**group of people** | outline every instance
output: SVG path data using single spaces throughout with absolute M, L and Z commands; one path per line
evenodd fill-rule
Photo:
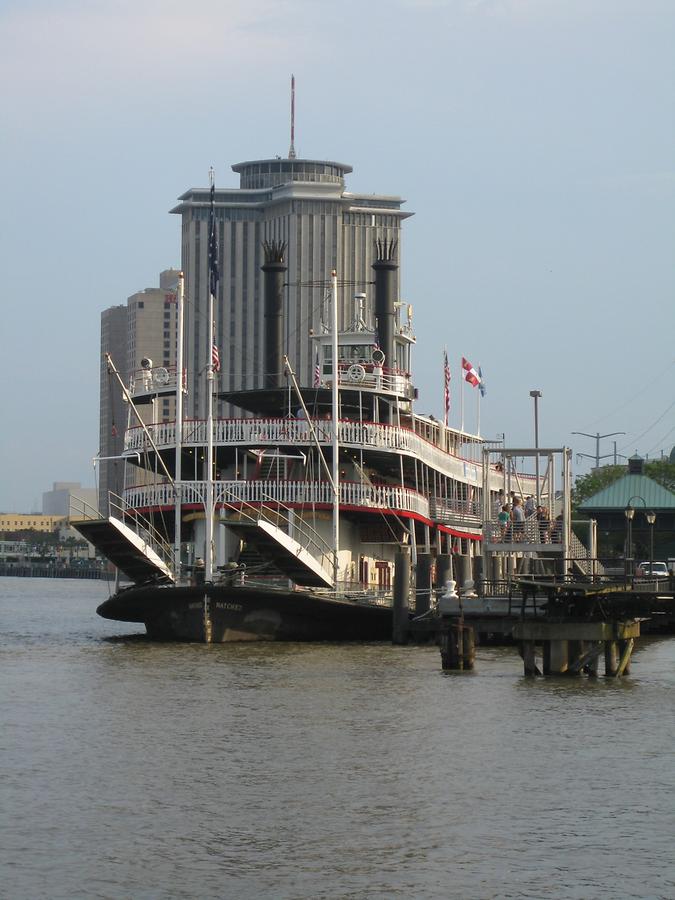
M 560 542 L 562 531 L 562 513 L 560 513 L 552 523 L 550 517 L 548 508 L 542 505 L 537 505 L 535 498 L 530 494 L 524 501 L 512 491 L 508 502 L 502 489 L 499 494 L 495 502 L 495 514 L 500 530 L 501 542 L 509 542 L 538 541 L 539 543 Z M 537 525 L 529 528 L 526 535 L 526 521 L 532 521 L 533 518 Z

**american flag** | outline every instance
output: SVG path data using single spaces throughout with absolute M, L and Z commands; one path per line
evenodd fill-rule
M 314 378 L 313 385 L 315 388 L 320 386 L 321 380 L 321 376 L 319 359 L 319 355 L 317 350 L 314 371 Z
M 219 372 L 221 367 L 220 360 L 219 350 L 217 345 L 214 340 L 212 347 L 212 366 L 214 372 Z
M 444 423 L 447 427 L 448 423 L 450 406 L 450 388 L 451 374 L 448 359 L 447 350 L 444 353 L 444 411 L 445 409 Z

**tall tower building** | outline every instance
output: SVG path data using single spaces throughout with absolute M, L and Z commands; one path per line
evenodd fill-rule
M 285 351 L 302 384 L 311 384 L 313 367 L 311 334 L 319 334 L 330 316 L 326 301 L 331 270 L 336 269 L 340 291 L 338 316 L 340 329 L 349 325 L 354 317 L 354 295 L 365 293 L 365 321 L 374 322 L 372 265 L 376 238 L 400 241 L 402 220 L 413 213 L 403 212 L 401 197 L 351 193 L 345 190 L 345 177 L 353 168 L 337 162 L 290 158 L 242 162 L 231 167 L 240 177 L 239 189 L 215 189 L 215 207 L 219 245 L 220 282 L 215 315 L 215 339 L 220 349 L 221 365 L 218 387 L 222 392 L 263 387 L 263 318 L 262 285 L 263 241 L 285 242 L 288 268 L 285 309 Z M 182 216 L 182 263 L 186 281 L 186 365 L 188 373 L 187 416 L 205 416 L 204 386 L 198 376 L 208 361 L 210 342 L 208 334 L 208 256 L 209 188 L 187 190 L 172 212 Z M 217 415 L 230 415 L 231 407 L 220 402 Z
M 151 359 L 154 365 L 172 369 L 176 363 L 176 288 L 179 270 L 169 269 L 159 273 L 159 287 L 148 288 L 129 297 L 126 304 L 108 308 L 101 313 L 100 425 L 99 510 L 106 515 L 108 510 L 107 500 L 109 491 L 121 496 L 124 485 L 124 466 L 121 459 L 109 458 L 121 456 L 125 431 L 129 413 L 128 404 L 123 401 L 122 391 L 117 380 L 108 370 L 106 358 L 108 352 L 127 387 L 131 388 L 134 377 L 142 370 L 141 361 L 145 358 Z M 138 408 L 144 421 L 170 421 L 174 414 L 175 401 L 171 398 L 159 398 L 151 405 Z

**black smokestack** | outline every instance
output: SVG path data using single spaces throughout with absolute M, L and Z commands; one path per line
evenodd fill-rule
M 261 268 L 264 274 L 264 372 L 263 387 L 274 388 L 283 384 L 282 368 L 283 350 L 283 298 L 284 278 L 287 268 L 284 262 L 286 243 L 281 241 L 263 241 L 265 261 Z
M 384 367 L 395 368 L 394 338 L 395 328 L 395 303 L 396 275 L 398 264 L 396 259 L 397 241 L 393 239 L 378 239 L 375 244 L 375 252 L 376 258 L 372 265 L 375 272 L 375 312 L 377 324 L 377 332 L 380 348 L 385 355 Z

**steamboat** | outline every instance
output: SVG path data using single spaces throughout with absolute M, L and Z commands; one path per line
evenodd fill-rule
M 73 524 L 116 567 L 123 581 L 97 611 L 102 617 L 144 624 L 150 638 L 210 642 L 253 640 L 375 640 L 391 638 L 395 560 L 408 559 L 416 615 L 426 615 L 433 604 L 433 591 L 450 577 L 469 578 L 494 525 L 492 511 L 507 487 L 505 454 L 480 438 L 416 411 L 417 392 L 412 379 L 413 328 L 411 312 L 396 297 L 397 244 L 391 239 L 378 240 L 373 264 L 374 316 L 370 322 L 363 294 L 355 294 L 353 322 L 338 330 L 336 274 L 326 280 L 332 318 L 314 340 L 315 371 L 312 385 L 299 384 L 291 362 L 284 354 L 284 243 L 264 244 L 264 387 L 233 392 L 218 391 L 216 359 L 204 361 L 209 410 L 203 420 L 183 418 L 183 273 L 178 282 L 177 365 L 172 371 L 149 361 L 126 385 L 108 359 L 131 411 L 164 396 L 175 396 L 175 421 L 145 423 L 130 416 L 123 453 L 134 478 L 122 497 L 111 497 L 108 516 L 84 512 Z M 219 419 L 212 416 L 214 395 L 242 410 L 238 418 Z M 215 248 L 210 248 L 210 317 L 218 278 Z M 535 493 L 534 477 L 516 474 L 519 493 Z

